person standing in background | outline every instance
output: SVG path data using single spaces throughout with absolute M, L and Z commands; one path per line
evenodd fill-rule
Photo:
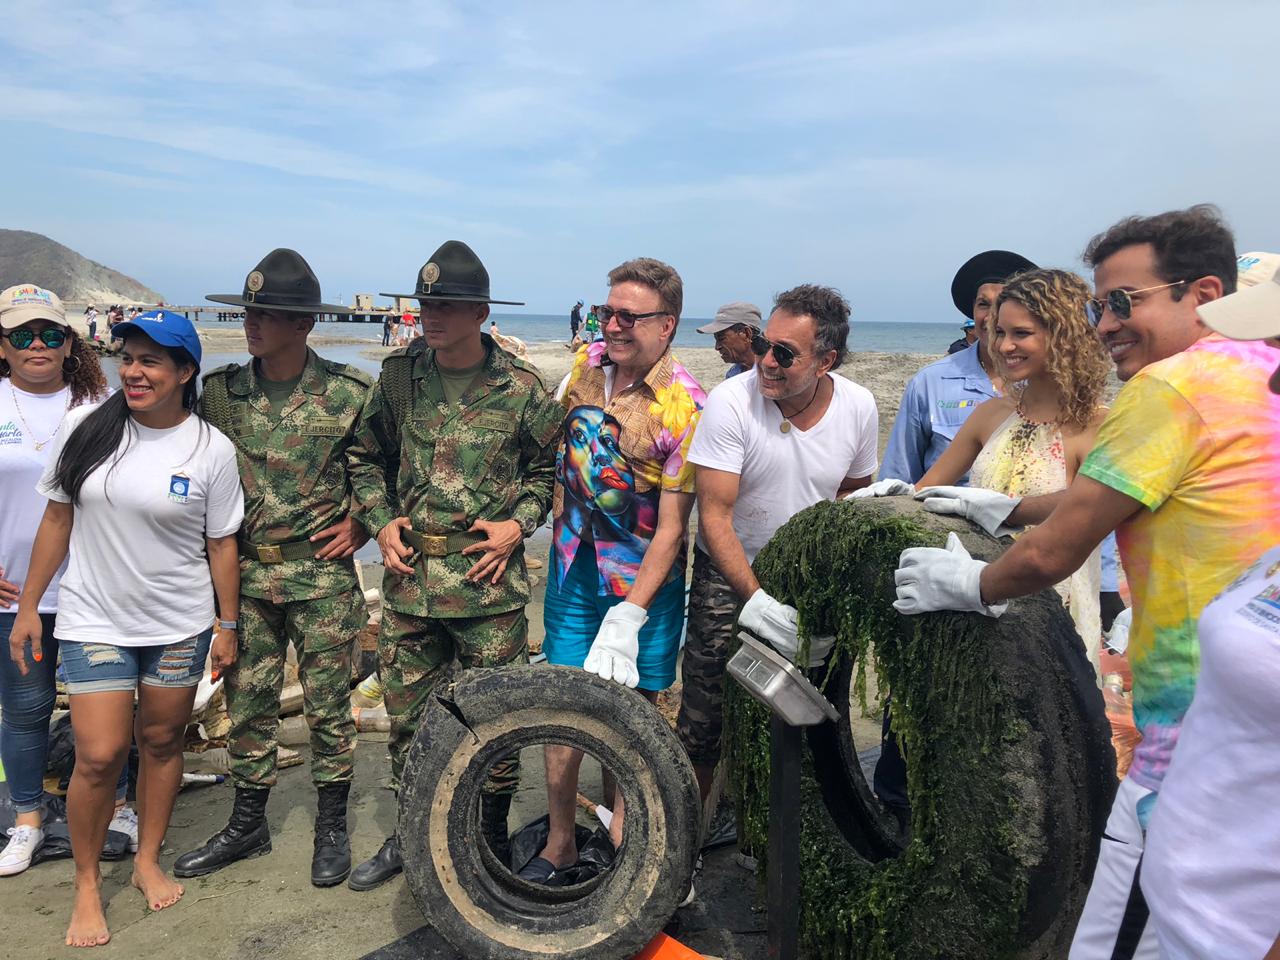
M 720 356 L 729 366 L 725 380 L 755 368 L 756 355 L 751 347 L 763 324 L 760 308 L 748 302 L 736 301 L 721 306 L 711 322 L 697 328 L 697 332 L 714 336 L 715 348 Z
M 570 317 L 571 342 L 578 338 L 579 330 L 582 324 L 582 318 L 581 309 L 584 301 L 578 300 L 571 310 Z

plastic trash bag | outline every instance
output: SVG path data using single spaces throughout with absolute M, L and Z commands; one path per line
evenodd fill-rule
M 592 831 L 581 825 L 575 824 L 575 841 L 578 851 L 578 860 L 573 866 L 557 870 L 557 874 L 566 878 L 566 885 L 583 883 L 596 877 L 612 864 L 615 852 L 607 833 L 602 826 Z M 549 818 L 545 815 L 517 830 L 510 838 L 512 872 L 517 873 L 531 861 L 545 847 L 549 834 Z

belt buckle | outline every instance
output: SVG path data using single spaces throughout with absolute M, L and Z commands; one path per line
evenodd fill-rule
M 443 557 L 447 555 L 447 537 L 436 535 L 422 535 L 423 544 L 422 551 L 424 555 L 432 557 Z
M 261 562 L 269 564 L 282 563 L 283 559 L 281 548 L 277 545 L 257 546 L 258 558 Z

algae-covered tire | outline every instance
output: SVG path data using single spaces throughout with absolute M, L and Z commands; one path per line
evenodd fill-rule
M 1064 957 L 1087 891 L 1115 784 L 1110 732 L 1092 669 L 1066 610 L 1053 590 L 1014 601 L 999 621 L 973 614 L 898 615 L 892 608 L 897 553 L 906 546 L 941 546 L 948 532 L 956 531 L 973 557 L 993 561 L 1008 547 L 959 520 L 928 514 L 907 497 L 816 505 L 784 526 L 756 560 L 756 574 L 775 597 L 798 606 L 807 629 L 839 636 L 824 689 L 842 714 L 840 721 L 809 731 L 802 817 L 802 939 L 811 957 L 901 960 L 931 957 L 1038 960 Z M 857 664 L 875 661 L 894 696 L 893 719 L 907 760 L 912 822 L 911 840 L 902 850 L 864 780 L 847 718 L 860 709 Z M 728 742 L 744 835 L 758 852 L 767 820 L 767 717 L 738 690 L 727 690 Z
M 609 960 L 632 958 L 661 930 L 689 889 L 696 853 L 700 811 L 695 775 L 676 737 L 656 710 L 634 692 L 575 668 L 540 666 L 514 666 L 469 673 L 434 700 L 422 718 L 406 762 L 400 795 L 399 829 L 407 881 L 414 898 L 434 928 L 466 958 Z M 548 742 L 572 746 L 593 756 L 614 775 L 626 801 L 623 842 L 612 865 L 592 881 L 571 887 L 553 888 L 523 882 L 499 864 L 481 836 L 478 807 L 481 787 L 493 762 L 523 748 Z

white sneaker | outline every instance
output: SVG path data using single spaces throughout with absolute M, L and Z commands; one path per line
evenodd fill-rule
M 32 857 L 42 844 L 44 839 L 44 831 L 39 827 L 19 826 L 6 830 L 9 839 L 0 856 L 0 876 L 9 876 L 18 874 L 26 870 L 31 864 Z
M 129 848 L 131 852 L 136 853 L 138 849 L 138 820 L 136 811 L 126 804 L 115 811 L 114 815 L 108 826 L 108 830 L 126 834 L 129 838 Z

